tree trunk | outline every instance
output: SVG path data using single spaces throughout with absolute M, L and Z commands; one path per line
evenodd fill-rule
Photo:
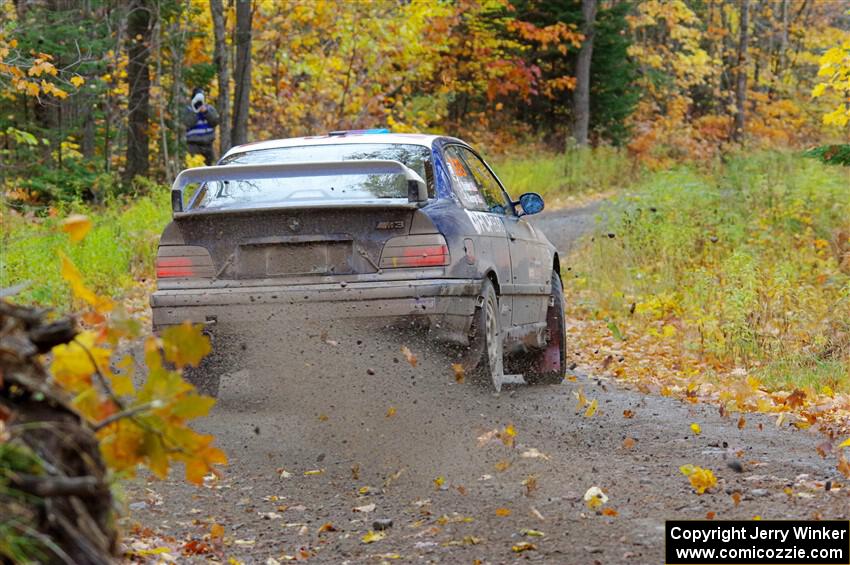
M 597 0 L 582 0 L 582 10 L 583 22 L 581 31 L 585 38 L 582 42 L 577 61 L 576 72 L 576 87 L 573 93 L 573 109 L 574 119 L 572 136 L 578 146 L 582 146 L 588 144 L 588 135 L 590 115 L 590 83 L 594 28 L 597 6 Z
M 127 22 L 127 37 L 128 59 L 127 70 L 129 91 L 128 100 L 128 128 L 126 162 L 123 178 L 128 182 L 138 175 L 147 175 L 149 171 L 149 138 L 150 96 L 151 76 L 148 62 L 153 25 L 153 7 L 150 0 L 130 0 Z
M 732 139 L 736 141 L 741 141 L 745 132 L 746 114 L 747 73 L 748 59 L 748 49 L 749 35 L 748 33 L 750 0 L 740 0 L 740 29 L 737 59 L 737 75 L 735 95 L 736 97 L 736 112 Z
M 232 145 L 239 145 L 247 142 L 247 132 L 250 100 L 251 78 L 251 43 L 252 5 L 251 0 L 236 0 L 236 28 L 235 33 L 236 55 L 234 70 L 235 87 L 233 115 Z
M 227 47 L 226 34 L 226 21 L 222 0 L 210 0 L 210 7 L 213 21 L 214 41 L 214 61 L 218 74 L 218 84 L 219 94 L 217 102 L 217 108 L 220 118 L 219 127 L 220 155 L 224 155 L 231 145 L 230 100 L 230 89 L 231 77 L 229 51 Z

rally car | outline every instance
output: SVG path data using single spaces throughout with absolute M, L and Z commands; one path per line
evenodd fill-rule
M 537 193 L 526 193 L 513 200 L 487 162 L 469 145 L 458 138 L 368 130 L 253 143 L 232 148 L 216 166 L 188 169 L 179 174 L 172 187 L 173 219 L 160 238 L 156 263 L 157 289 L 151 296 L 154 331 L 187 321 L 204 324 L 216 343 L 238 323 L 278 323 L 324 311 L 318 306 L 332 306 L 333 317 L 392 323 L 404 319 L 426 329 L 428 340 L 464 351 L 461 362 L 466 374 L 499 390 L 506 371 L 522 374 L 528 383 L 556 383 L 562 381 L 565 363 L 564 300 L 557 249 L 525 217 L 543 211 L 544 201 Z M 212 362 L 187 374 L 204 393 L 217 394 L 220 375 Z

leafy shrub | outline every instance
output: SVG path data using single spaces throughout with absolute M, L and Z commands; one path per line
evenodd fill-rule
M 5 227 L 0 242 L 0 288 L 27 281 L 30 285 L 18 295 L 19 302 L 30 302 L 67 309 L 69 298 L 67 286 L 60 278 L 58 251 L 66 253 L 80 268 L 89 284 L 100 293 L 115 297 L 130 288 L 140 279 L 150 278 L 153 271 L 157 238 L 171 216 L 167 190 L 159 187 L 148 195 L 133 199 L 110 199 L 104 206 L 89 207 L 76 203 L 65 207 L 58 216 L 41 219 L 25 217 L 6 210 L 0 218 Z M 57 223 L 69 212 L 85 213 L 94 219 L 94 227 L 82 243 L 72 246 L 66 235 L 57 230 Z
M 572 263 L 578 272 L 570 279 L 575 300 L 587 317 L 612 320 L 619 328 L 641 336 L 654 330 L 659 320 L 671 328 L 666 338 L 679 341 L 680 351 L 728 369 L 744 365 L 775 384 L 802 385 L 815 379 L 832 387 L 850 385 L 850 337 L 840 323 L 850 309 L 850 269 L 840 244 L 850 225 L 850 206 L 845 175 L 816 162 L 780 152 L 733 157 L 707 175 L 687 167 L 654 174 L 639 184 L 634 193 L 620 197 L 605 211 L 610 221 Z
M 804 153 L 805 156 L 815 158 L 824 163 L 837 165 L 850 166 L 850 144 L 839 144 L 837 145 L 826 145 L 817 147 L 809 150 Z
M 546 197 L 556 201 L 573 196 L 595 192 L 605 192 L 619 189 L 627 185 L 636 177 L 638 172 L 624 150 L 606 146 L 593 148 L 573 148 L 561 154 L 541 154 L 506 158 L 494 163 L 494 169 L 509 192 L 514 199 L 524 192 L 537 192 Z

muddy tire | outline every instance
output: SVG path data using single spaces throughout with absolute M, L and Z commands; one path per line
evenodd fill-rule
M 546 318 L 549 341 L 545 348 L 529 353 L 523 364 L 524 378 L 528 384 L 559 384 L 563 381 L 566 362 L 566 335 L 564 322 L 565 318 L 564 308 L 565 304 L 562 282 L 558 273 L 553 270 L 552 274 L 551 289 Z
M 480 305 L 476 309 L 470 331 L 470 345 L 465 357 L 464 367 L 466 374 L 471 381 L 492 388 L 498 392 L 501 388 L 503 346 L 502 348 L 499 302 L 493 283 L 489 279 L 485 279 L 480 292 Z

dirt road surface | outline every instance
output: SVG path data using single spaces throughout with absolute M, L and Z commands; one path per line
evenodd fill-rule
M 132 520 L 182 541 L 208 537 L 212 523 L 224 525 L 224 540 L 213 554 L 180 559 L 235 558 L 244 563 L 275 563 L 293 557 L 319 563 L 473 563 L 476 559 L 484 563 L 663 563 L 664 519 L 701 519 L 711 512 L 719 519 L 847 518 L 847 491 L 833 461 L 819 457 L 814 446 L 823 439 L 813 432 L 777 428 L 771 418 L 749 415 L 740 430 L 737 415 L 720 416 L 715 406 L 689 404 L 625 389 L 613 381 L 581 375 L 560 385 L 540 387 L 512 385 L 497 395 L 468 383 L 457 383 L 448 359 L 401 334 L 360 331 L 330 322 L 319 331 L 295 339 L 288 329 L 246 328 L 245 363 L 223 379 L 219 404 L 199 428 L 214 435 L 231 458 L 222 478 L 194 488 L 175 477 L 164 482 L 141 478 L 127 487 Z M 598 204 L 585 209 L 546 214 L 539 224 L 563 250 L 592 225 Z M 678 468 L 687 463 L 713 470 L 720 482 L 708 494 L 696 495 Z M 604 489 L 615 516 L 589 510 L 581 497 L 592 485 Z M 600 406 L 593 416 L 585 417 L 574 396 L 578 390 Z M 379 540 L 364 544 L 363 535 L 392 521 Z M 414 367 L 400 350 L 404 344 L 417 356 Z M 533 544 L 533 550 L 513 551 L 522 542 Z M 689 429 L 694 421 L 703 428 L 699 436 Z M 504 431 L 512 425 L 515 437 Z

